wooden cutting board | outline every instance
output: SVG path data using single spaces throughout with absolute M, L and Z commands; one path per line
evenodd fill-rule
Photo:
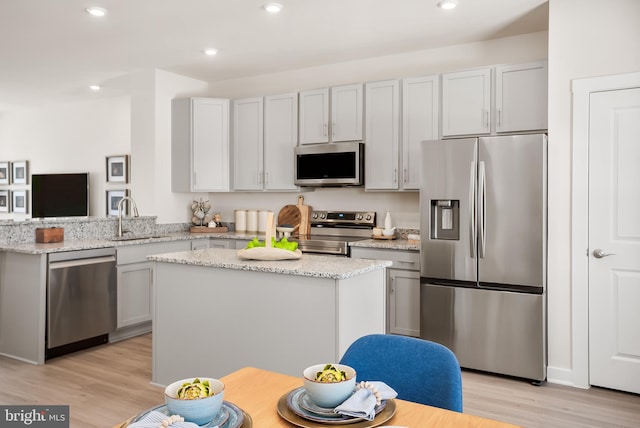
M 299 230 L 299 234 L 308 236 L 310 234 L 310 230 L 311 214 L 312 210 L 310 206 L 304 204 L 304 196 L 300 195 L 298 198 L 298 204 L 297 206 L 300 212 L 301 217 Z
M 277 220 L 277 225 L 289 225 L 295 228 L 292 234 L 297 234 L 299 230 L 301 221 L 301 214 L 300 210 L 297 205 L 285 205 L 279 212 Z

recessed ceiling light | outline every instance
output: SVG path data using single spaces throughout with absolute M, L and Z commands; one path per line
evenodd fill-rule
M 101 86 L 97 85 L 90 85 L 89 88 L 93 91 L 99 91 L 101 88 Z
M 218 53 L 217 49 L 213 48 L 209 48 L 204 50 L 204 53 L 209 56 L 213 56 L 217 54 Z
M 106 15 L 107 14 L 107 10 L 103 8 L 99 7 L 89 7 L 91 8 L 87 8 L 86 11 L 93 16 L 100 17 L 102 17 Z
M 276 3 L 268 3 L 264 5 L 263 6 L 264 10 L 270 13 L 274 14 L 280 12 L 282 8 L 282 4 Z
M 457 0 L 442 0 L 437 4 L 438 6 L 439 7 L 443 9 L 454 9 L 457 5 Z

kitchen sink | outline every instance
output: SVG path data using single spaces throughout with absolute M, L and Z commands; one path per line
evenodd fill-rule
M 136 240 L 153 239 L 157 239 L 166 237 L 168 235 L 160 235 L 156 234 L 150 235 L 135 235 L 127 234 L 127 235 L 120 237 L 116 236 L 109 239 L 112 241 L 127 241 Z

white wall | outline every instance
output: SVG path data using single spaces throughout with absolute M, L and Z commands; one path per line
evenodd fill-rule
M 328 65 L 239 79 L 210 83 L 210 96 L 237 98 L 276 94 L 342 84 L 346 84 L 425 75 L 497 64 L 526 62 L 547 58 L 547 32 L 539 32 L 524 35 L 435 49 L 426 50 Z
M 126 154 L 130 152 L 130 100 L 128 95 L 79 103 L 57 105 L 33 110 L 24 110 L 5 114 L 0 117 L 0 156 L 2 161 L 14 161 L 27 160 L 29 164 L 29 173 L 90 172 L 90 215 L 105 217 L 106 208 L 106 156 Z M 0 219 L 21 219 L 31 216 L 19 214 L 0 214 Z M 18 185 L 8 187 L 18 189 Z M 108 188 L 117 188 L 113 184 Z M 19 188 L 29 188 L 27 185 Z
M 191 217 L 189 208 L 193 200 L 200 197 L 207 198 L 206 194 L 197 195 L 171 192 L 171 99 L 207 95 L 208 83 L 159 70 L 148 70 L 132 74 L 132 115 L 131 124 L 132 142 L 131 146 L 132 160 L 132 177 L 133 195 L 141 215 L 157 215 L 157 223 L 175 223 L 188 222 Z
M 572 303 L 570 266 L 571 258 L 571 155 L 572 145 L 585 145 L 587 141 L 571 141 L 571 80 L 580 78 L 619 74 L 640 70 L 640 0 L 609 0 L 605 2 L 593 0 L 550 0 L 549 47 L 549 256 L 548 277 L 549 369 L 549 380 L 570 384 L 580 384 L 575 380 L 584 374 L 574 373 L 573 356 L 571 350 L 573 340 L 572 329 L 586 329 L 587 325 L 571 325 Z M 586 283 L 575 286 L 586 287 Z

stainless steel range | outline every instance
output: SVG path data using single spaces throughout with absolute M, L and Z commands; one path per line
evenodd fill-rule
M 310 236 L 298 236 L 294 237 L 299 243 L 299 248 L 304 253 L 312 253 L 344 256 L 348 257 L 350 253 L 349 242 L 368 239 L 372 236 L 372 230 L 376 224 L 376 213 L 363 211 L 314 211 L 310 221 Z

